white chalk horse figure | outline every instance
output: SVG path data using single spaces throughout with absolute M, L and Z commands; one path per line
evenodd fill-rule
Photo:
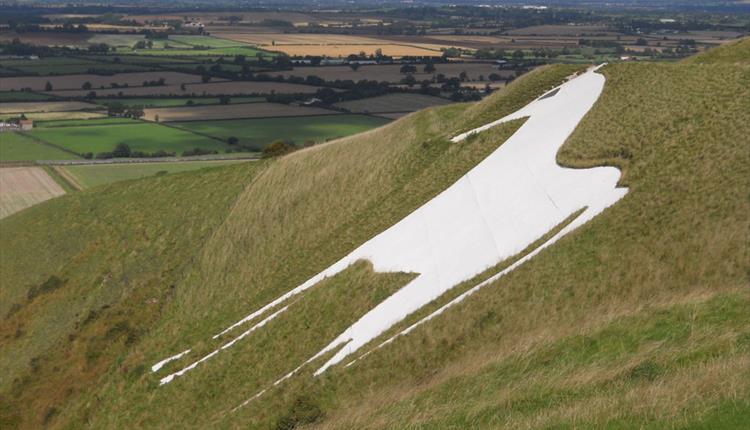
M 404 334 L 516 267 L 622 198 L 627 192 L 627 188 L 616 188 L 621 172 L 613 167 L 574 169 L 561 167 L 555 162 L 558 150 L 600 96 L 605 78 L 592 69 L 558 87 L 514 113 L 484 126 L 453 138 L 453 142 L 460 142 L 470 135 L 514 119 L 527 118 L 525 122 L 506 142 L 447 189 L 393 226 L 363 244 L 348 255 L 302 284 L 219 333 L 215 338 L 226 335 L 235 328 L 254 319 L 293 296 L 344 270 L 357 260 L 370 260 L 377 272 L 409 272 L 418 274 L 413 280 L 364 315 L 307 362 L 338 349 L 314 374 L 319 374 L 340 362 L 391 327 L 458 284 L 519 253 L 581 209 L 582 213 L 547 241 L 518 260 L 511 266 L 471 289 L 419 322 L 396 335 Z M 181 371 L 162 378 L 165 384 L 239 339 L 235 339 Z M 238 336 L 242 338 L 285 310 L 284 307 Z M 291 376 L 299 367 L 278 381 Z

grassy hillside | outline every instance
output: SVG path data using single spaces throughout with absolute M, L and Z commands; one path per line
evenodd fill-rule
M 437 194 L 503 142 L 522 122 L 506 123 L 462 144 L 449 144 L 445 138 L 518 109 L 575 70 L 567 65 L 534 71 L 481 103 L 431 108 L 372 131 L 308 149 L 274 160 L 120 183 L 63 197 L 0 221 L 3 252 L 0 256 L 0 274 L 8 286 L 0 295 L 0 369 L 0 423 L 3 427 L 104 428 L 236 427 L 289 429 L 300 426 L 327 428 L 499 428 L 581 427 L 586 428 L 738 427 L 750 417 L 750 301 L 747 263 L 750 111 L 747 107 L 750 71 L 741 65 L 621 64 L 606 67 L 607 84 L 600 100 L 559 154 L 560 162 L 574 166 L 613 164 L 622 167 L 630 193 L 615 206 L 511 274 L 430 322 L 348 368 L 336 368 L 314 379 L 310 367 L 234 413 L 235 408 L 318 350 L 349 324 L 413 275 L 376 273 L 363 261 L 291 302 L 296 309 L 162 388 L 147 368 L 160 359 L 192 346 L 194 353 L 164 368 L 174 372 L 217 346 L 210 335 L 311 276 Z
M 505 140 L 520 122 L 501 127 L 470 144 L 452 145 L 444 141 L 468 105 L 458 105 L 421 113 L 381 129 L 268 162 L 120 183 L 58 199 L 2 221 L 3 248 L 15 250 L 0 257 L 0 272 L 12 288 L 4 289 L 0 298 L 0 315 L 8 315 L 2 322 L 0 367 L 3 423 L 22 427 L 90 421 L 98 426 L 125 425 L 145 419 L 160 425 L 180 422 L 189 405 L 154 386 L 155 378 L 145 372 L 146 367 L 186 342 L 200 339 L 243 313 L 254 300 L 264 300 L 317 271 L 352 248 L 398 220 L 449 185 Z M 511 111 L 531 99 L 521 96 L 529 85 L 550 88 L 569 72 L 553 68 L 535 73 L 507 89 Z M 126 403 L 93 401 L 111 395 L 144 402 L 143 395 L 161 397 L 156 403 L 172 404 L 173 414 L 144 410 L 120 410 Z M 217 382 L 239 402 L 247 389 L 226 378 Z M 295 358 L 313 352 L 326 338 L 314 340 L 295 350 Z M 361 281 L 366 297 L 385 298 L 368 282 Z M 260 384 L 275 378 L 278 369 L 262 369 Z M 336 304 L 346 307 L 357 300 L 341 296 Z M 113 408 L 113 413 L 92 414 L 93 403 L 98 411 Z M 201 389 L 183 394 L 202 397 L 207 392 Z M 350 320 L 364 311 L 351 308 Z M 244 374 L 244 364 L 229 373 Z M 273 336 L 276 347 L 287 345 Z M 380 273 L 377 278 L 401 280 Z M 404 281 L 383 286 L 390 290 Z M 218 397 L 215 407 L 227 405 Z M 198 385 L 202 379 L 184 379 Z
M 750 38 L 746 37 L 741 39 L 704 52 L 695 56 L 687 58 L 683 62 L 694 64 L 714 64 L 716 63 L 750 64 Z

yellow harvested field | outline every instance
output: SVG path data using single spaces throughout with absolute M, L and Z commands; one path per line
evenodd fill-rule
M 410 46 L 391 44 L 375 44 L 371 45 L 288 45 L 264 46 L 263 48 L 268 50 L 282 52 L 291 56 L 302 56 L 306 55 L 319 56 L 338 57 L 342 58 L 354 54 L 364 53 L 366 55 L 375 55 L 376 51 L 380 50 L 383 55 L 395 57 L 414 56 L 442 56 L 441 51 L 414 46 Z
M 17 113 L 22 113 L 26 114 L 30 113 L 47 112 L 61 112 L 100 108 L 98 106 L 88 103 L 72 101 L 53 101 L 51 102 L 5 102 L 0 105 L 0 114 Z
M 66 120 L 89 119 L 107 117 L 106 112 L 102 110 L 100 111 L 74 111 L 52 112 L 43 112 L 26 114 L 25 116 L 29 119 L 36 121 Z
M 213 95 L 245 95 L 279 93 L 290 93 L 311 94 L 316 92 L 320 87 L 306 85 L 274 82 L 239 81 L 224 81 L 207 83 L 187 84 L 185 90 L 181 89 L 180 85 L 170 85 L 146 87 L 114 88 L 99 90 L 93 90 L 98 97 L 105 97 L 122 95 L 129 96 L 186 95 L 194 96 Z M 84 90 L 63 90 L 48 92 L 51 94 L 66 97 L 85 96 L 90 91 Z
M 193 83 L 202 81 L 200 76 L 183 73 L 166 71 L 162 72 L 149 72 L 121 73 L 110 76 L 104 76 L 89 74 L 82 74 L 58 76 L 36 77 L 12 77 L 0 79 L 0 90 L 6 91 L 27 88 L 37 91 L 44 91 L 47 82 L 51 83 L 53 91 L 68 89 L 81 89 L 84 82 L 90 82 L 94 91 L 102 88 L 100 87 L 110 88 L 111 84 L 115 83 L 121 86 L 125 84 L 131 87 L 142 85 L 144 81 L 152 81 L 164 78 L 167 85 L 179 85 L 185 83 Z
M 5 217 L 21 210 L 65 193 L 63 189 L 40 167 L 11 167 L 7 168 L 0 168 L 0 219 Z
M 225 33 L 216 30 L 212 35 L 225 39 L 257 45 L 267 50 L 283 52 L 289 55 L 311 55 L 335 57 L 342 57 L 363 52 L 367 55 L 374 55 L 379 48 L 383 54 L 396 57 L 411 56 L 438 56 L 443 55 L 440 51 L 441 45 L 430 43 L 397 43 L 379 38 L 347 35 L 295 34 L 263 33 L 259 34 L 241 33 Z
M 253 118 L 302 116 L 340 114 L 336 111 L 315 107 L 292 106 L 278 103 L 250 103 L 246 104 L 218 105 L 187 107 L 177 107 L 144 109 L 145 119 L 155 121 L 157 114 L 160 122 L 169 122 L 226 119 Z

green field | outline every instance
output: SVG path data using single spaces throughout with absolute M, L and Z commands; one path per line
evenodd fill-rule
M 21 161 L 44 160 L 63 160 L 80 158 L 72 154 L 50 146 L 35 142 L 33 139 L 15 132 L 2 132 L 0 135 L 0 161 Z
M 37 60 L 8 60 L 0 62 L 0 66 L 8 68 L 9 74 L 13 69 L 15 74 L 23 74 L 43 76 L 50 75 L 77 74 L 86 73 L 91 69 L 108 73 L 145 71 L 151 69 L 139 65 L 106 63 L 90 60 L 76 58 L 60 57 L 48 57 Z
M 69 126 L 63 127 L 44 127 L 36 128 L 30 132 L 32 136 L 55 145 L 80 154 L 90 153 L 94 154 L 111 151 L 120 143 L 127 144 L 131 150 L 151 153 L 162 150 L 180 155 L 183 151 L 198 148 L 206 150 L 216 150 L 222 152 L 227 149 L 228 145 L 220 141 L 155 123 L 137 122 L 133 124 Z
M 37 101 L 43 101 L 56 100 L 57 97 L 25 91 L 0 91 L 0 103 L 5 102 Z
M 139 179 L 148 176 L 167 174 L 209 168 L 219 167 L 242 162 L 242 160 L 203 161 L 139 163 L 105 164 L 71 165 L 59 168 L 66 170 L 74 179 L 83 189 L 125 180 Z
M 219 48 L 243 46 L 252 46 L 241 42 L 233 41 L 214 37 L 206 36 L 180 35 L 173 35 L 169 37 L 169 41 L 176 41 L 187 45 L 207 47 L 212 48 Z
M 35 124 L 35 128 L 51 128 L 60 127 L 83 126 L 98 126 L 109 125 L 138 124 L 142 122 L 128 118 L 105 117 L 103 118 L 79 119 L 36 121 Z
M 104 105 L 119 103 L 129 106 L 158 107 L 175 107 L 186 106 L 187 100 L 192 100 L 195 105 L 215 105 L 221 103 L 217 97 L 198 97 L 194 98 L 127 98 L 105 99 L 99 99 L 94 102 Z M 263 102 L 266 98 L 258 97 L 232 97 L 229 104 L 250 103 Z
M 390 120 L 360 115 L 337 115 L 321 117 L 303 117 L 206 121 L 185 122 L 178 124 L 180 128 L 226 139 L 233 136 L 238 138 L 240 144 L 250 146 L 257 150 L 277 139 L 289 140 L 299 144 L 304 144 L 311 141 L 319 142 L 362 132 L 386 124 Z

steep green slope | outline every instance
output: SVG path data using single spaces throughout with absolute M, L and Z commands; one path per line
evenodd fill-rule
M 78 427 L 87 422 L 93 427 L 182 426 L 212 422 L 215 413 L 245 399 L 249 389 L 268 384 L 291 364 L 311 354 L 350 322 L 408 280 L 409 274 L 374 274 L 366 267 L 352 268 L 330 282 L 349 286 L 351 294 L 314 293 L 303 296 L 295 306 L 316 308 L 322 299 L 335 317 L 311 324 L 308 317 L 283 317 L 269 327 L 265 349 L 288 350 L 289 334 L 309 331 L 281 361 L 246 342 L 194 374 L 166 387 L 157 388 L 158 377 L 146 371 L 155 361 L 199 340 L 196 353 L 216 346 L 203 340 L 256 305 L 312 274 L 404 216 L 448 186 L 498 146 L 522 123 L 512 122 L 468 143 L 457 145 L 444 140 L 468 119 L 467 105 L 455 105 L 423 112 L 378 130 L 262 163 L 126 182 L 61 198 L 2 221 L 2 249 L 0 273 L 7 284 L 0 297 L 0 314 L 6 316 L 0 328 L 0 416 L 4 425 L 29 428 L 41 425 Z M 493 107 L 499 114 L 511 112 L 558 83 L 575 69 L 558 65 L 532 73 L 496 97 Z M 285 407 L 285 403 L 258 422 L 271 423 Z M 329 328 L 322 337 L 311 330 L 319 326 Z
M 581 167 L 606 164 L 621 165 L 630 192 L 621 202 L 517 271 L 394 344 L 309 390 L 326 416 L 320 420 L 320 428 L 468 428 L 743 428 L 750 418 L 750 295 L 748 289 L 748 262 L 750 166 L 750 69 L 720 62 L 697 65 L 625 64 L 604 68 L 608 80 L 600 100 L 559 154 L 561 163 Z M 246 420 L 266 405 L 261 402 L 244 412 Z
M 719 63 L 750 64 L 750 37 L 746 37 L 739 40 L 731 42 L 721 46 L 683 60 L 683 62 L 694 64 L 712 64 Z
M 324 345 L 345 326 L 408 280 L 411 274 L 377 274 L 361 262 L 290 304 L 299 308 L 162 388 L 147 366 L 191 346 L 196 354 L 168 365 L 166 372 L 178 370 L 219 345 L 209 337 L 276 295 L 300 283 L 435 195 L 504 141 L 520 122 L 496 128 L 464 144 L 448 144 L 443 138 L 519 108 L 574 71 L 563 66 L 537 71 L 476 105 L 454 105 L 421 112 L 377 130 L 310 149 L 266 163 L 143 180 L 62 198 L 0 221 L 3 234 L 0 274 L 11 286 L 0 293 L 0 312 L 22 303 L 0 326 L 0 423 L 3 427 L 112 428 L 281 428 L 499 428 L 738 428 L 750 418 L 750 302 L 747 255 L 750 176 L 750 69 L 733 61 L 731 52 L 700 64 L 617 64 L 602 69 L 607 78 L 603 95 L 558 155 L 561 163 L 572 166 L 618 165 L 631 192 L 610 209 L 506 277 L 404 337 L 348 368 L 335 368 L 315 379 L 307 369 L 274 388 L 271 383 Z M 268 386 L 267 393 L 234 412 L 235 407 Z M 157 236 L 148 227 L 159 225 Z

